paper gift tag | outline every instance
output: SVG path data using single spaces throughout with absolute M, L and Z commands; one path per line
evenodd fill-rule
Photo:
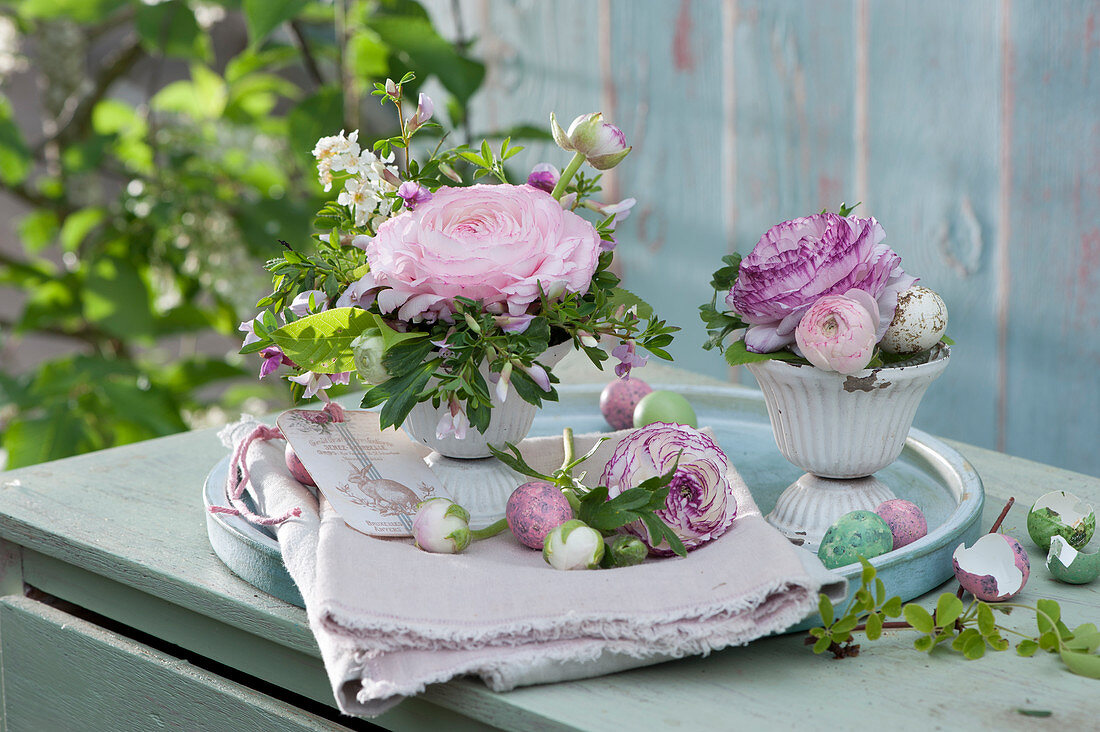
M 293 408 L 277 418 L 277 425 L 324 495 L 349 526 L 365 533 L 377 536 L 411 536 L 413 519 L 419 502 L 431 497 L 449 497 L 435 475 L 419 456 L 411 440 L 400 430 L 380 430 L 378 413 L 359 410 L 345 410 L 346 422 L 335 422 L 327 412 Z

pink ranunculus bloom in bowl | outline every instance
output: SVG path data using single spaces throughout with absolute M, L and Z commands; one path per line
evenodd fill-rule
M 795 328 L 808 309 L 822 296 L 843 294 L 852 289 L 862 290 L 876 300 L 879 311 L 875 329 L 878 341 L 888 328 L 896 310 L 898 294 L 914 284 L 916 279 L 902 271 L 900 257 L 884 243 L 885 231 L 876 219 L 823 213 L 777 224 L 766 232 L 749 255 L 741 261 L 736 282 L 727 295 L 726 302 L 750 326 L 745 335 L 746 350 L 758 353 L 774 352 L 795 342 Z
M 863 369 L 872 359 L 877 339 L 878 305 L 872 297 L 862 290 L 851 290 L 844 295 L 831 295 L 820 298 L 806 311 L 795 331 L 797 345 L 803 356 L 818 368 L 843 374 L 853 374 Z
M 365 250 L 376 283 L 385 288 L 378 293 L 378 306 L 383 313 L 395 312 L 402 321 L 450 321 L 455 297 L 482 301 L 487 311 L 521 315 L 539 298 L 539 287 L 545 292 L 586 292 L 598 264 L 600 237 L 590 222 L 563 208 L 546 192 L 527 185 L 478 185 L 462 188 L 441 188 L 425 203 L 382 224 Z

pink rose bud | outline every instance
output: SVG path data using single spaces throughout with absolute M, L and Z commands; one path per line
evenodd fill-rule
M 468 547 L 471 539 L 468 523 L 470 517 L 468 512 L 462 507 L 445 498 L 437 497 L 425 501 L 420 504 L 413 523 L 412 532 L 417 547 L 427 552 L 452 554 L 459 553 Z
M 834 371 L 844 374 L 853 374 L 863 369 L 870 361 L 873 355 L 876 342 L 876 328 L 878 319 L 877 306 L 867 293 L 851 289 L 846 295 L 831 295 L 819 298 L 806 312 L 795 330 L 796 342 L 803 355 L 815 366 L 827 371 Z
M 558 123 L 553 113 L 551 115 L 551 129 L 554 139 L 558 146 L 567 151 L 575 151 L 584 155 L 591 166 L 599 170 L 606 170 L 614 167 L 622 161 L 632 148 L 627 146 L 624 134 L 616 126 L 602 121 L 602 113 L 596 112 L 578 116 L 574 120 L 566 133 Z

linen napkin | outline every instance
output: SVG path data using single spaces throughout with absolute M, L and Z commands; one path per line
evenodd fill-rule
M 254 442 L 246 457 L 252 478 L 251 492 L 263 512 L 278 515 L 298 505 L 303 514 L 276 528 L 285 565 L 299 587 L 341 711 L 373 717 L 430 685 L 468 674 L 478 675 L 493 690 L 504 691 L 523 685 L 585 678 L 747 643 L 795 624 L 816 609 L 818 591 L 842 600 L 848 583 L 825 569 L 811 553 L 795 547 L 765 522 L 743 482 L 731 466 L 730 483 L 735 487 L 738 511 L 734 524 L 722 537 L 682 558 L 654 560 L 632 567 L 598 571 L 558 572 L 547 567 L 539 552 L 523 547 L 508 534 L 475 543 L 460 556 L 420 552 L 410 539 L 377 539 L 350 529 L 321 495 L 320 501 L 292 478 L 284 466 L 282 443 Z M 529 464 L 544 473 L 556 469 L 564 459 L 560 437 L 527 439 L 519 446 Z M 580 469 L 597 477 L 623 433 L 615 433 Z M 257 424 L 244 421 L 223 431 L 223 441 L 231 448 Z M 601 435 L 577 436 L 577 454 L 584 454 Z

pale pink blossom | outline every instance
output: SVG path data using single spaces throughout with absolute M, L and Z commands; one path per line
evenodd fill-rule
M 309 314 L 326 310 L 328 306 L 327 297 L 323 291 L 319 290 L 309 290 L 300 292 L 295 297 L 288 308 L 293 314 L 300 318 L 304 317 Z
M 441 440 L 450 435 L 454 435 L 455 439 L 461 440 L 465 438 L 469 425 L 468 418 L 462 410 L 460 403 L 456 398 L 452 397 L 449 401 L 447 410 L 445 410 L 437 426 L 436 433 L 436 438 Z
M 834 371 L 844 374 L 853 374 L 863 369 L 871 360 L 877 340 L 876 329 L 879 318 L 878 305 L 874 298 L 863 290 L 851 289 L 844 295 L 831 295 L 820 298 L 806 311 L 795 330 L 797 345 L 803 356 L 815 366 L 827 371 Z
M 454 298 L 460 296 L 481 301 L 489 312 L 522 315 L 539 297 L 539 292 L 586 292 L 598 263 L 599 237 L 592 225 L 574 213 L 563 210 L 549 194 L 526 185 L 475 185 L 467 188 L 440 188 L 431 200 L 382 224 L 367 250 L 368 261 L 378 284 L 387 288 L 377 294 L 381 313 L 395 312 L 402 321 L 451 320 Z
M 313 372 L 306 372 L 302 374 L 288 377 L 288 379 L 305 387 L 304 398 L 310 398 L 317 396 L 328 402 L 328 397 L 325 390 L 336 384 L 348 385 L 351 372 L 344 372 L 329 374 L 325 374 Z

